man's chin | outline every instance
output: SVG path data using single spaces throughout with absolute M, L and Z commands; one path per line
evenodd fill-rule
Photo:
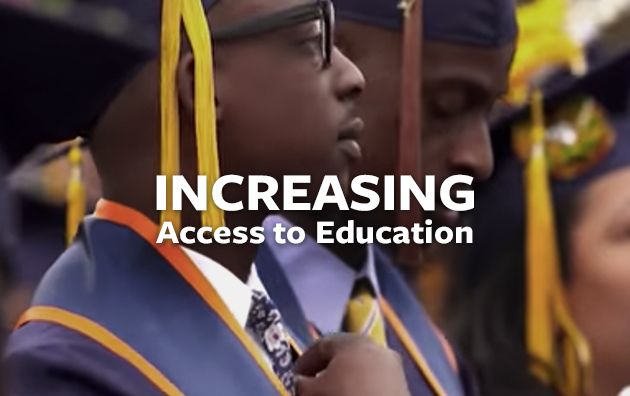
M 425 218 L 432 220 L 431 226 L 435 228 L 440 227 L 447 227 L 452 228 L 458 225 L 460 221 L 460 213 L 444 208 L 439 208 L 432 212 L 426 212 Z

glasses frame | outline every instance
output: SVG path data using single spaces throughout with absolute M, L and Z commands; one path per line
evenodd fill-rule
M 334 7 L 331 0 L 316 0 L 316 1 L 260 16 L 252 17 L 236 23 L 214 29 L 212 32 L 213 41 L 222 42 L 244 39 L 268 33 L 282 29 L 292 27 L 319 19 L 322 23 L 322 41 L 321 46 L 322 50 L 323 68 L 329 67 L 332 61 L 333 40 L 335 20 Z

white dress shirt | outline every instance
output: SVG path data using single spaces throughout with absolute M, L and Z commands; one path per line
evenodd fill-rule
M 271 362 L 264 348 L 250 330 L 246 328 L 247 320 L 252 302 L 253 290 L 259 291 L 269 296 L 258 276 L 255 265 L 253 265 L 246 285 L 231 272 L 221 265 L 208 257 L 189 249 L 182 247 L 184 251 L 204 276 L 214 288 L 219 296 L 223 301 L 238 323 L 248 334 L 258 347 L 262 356 L 270 367 L 272 367 Z

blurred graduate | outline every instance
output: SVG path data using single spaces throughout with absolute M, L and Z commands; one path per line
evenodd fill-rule
M 629 214 L 628 210 L 630 171 L 630 53 L 624 53 L 593 67 L 585 76 L 568 80 L 547 89 L 533 88 L 529 106 L 505 117 L 495 130 L 496 172 L 489 182 L 479 185 L 471 221 L 477 235 L 474 244 L 464 248 L 460 262 L 455 263 L 449 318 L 450 327 L 455 340 L 478 373 L 482 393 L 490 396 L 513 395 L 614 396 L 630 382 L 630 361 L 628 333 L 630 329 L 630 274 L 627 267 Z
M 611 57 L 601 35 L 624 5 L 601 3 L 601 9 L 593 7 L 585 20 L 571 20 L 569 3 L 562 0 L 540 0 L 519 6 L 518 17 L 521 33 L 507 100 L 518 109 L 500 119 L 493 132 L 497 172 L 487 184 L 480 183 L 476 200 L 477 205 L 469 219 L 477 237 L 473 245 L 461 247 L 462 257 L 453 263 L 452 274 L 454 278 L 448 300 L 448 324 L 453 336 L 479 374 L 482 391 L 487 395 L 542 394 L 580 395 L 616 395 L 627 381 L 627 365 L 619 348 L 625 341 L 625 336 L 612 337 L 607 340 L 593 330 L 593 326 L 605 332 L 614 327 L 623 333 L 623 308 L 610 310 L 614 302 L 603 294 L 595 299 L 591 281 L 615 290 L 614 284 L 604 281 L 593 260 L 596 256 L 599 264 L 614 262 L 614 250 L 604 242 L 604 225 L 612 226 L 610 220 L 601 221 L 603 213 L 593 213 L 593 208 L 624 189 L 601 191 L 595 186 L 610 178 L 615 186 L 628 162 L 630 150 L 627 144 L 630 78 L 627 71 L 629 55 Z M 599 217 L 599 231 L 591 223 Z M 588 274 L 579 268 L 585 266 L 594 272 Z M 593 382 L 593 361 L 596 372 Z M 623 273 L 617 279 L 623 283 Z
M 341 133 L 362 126 L 353 106 L 364 86 L 363 76 L 332 44 L 334 13 L 330 2 L 279 1 L 275 2 L 163 1 L 134 2 L 103 0 L 24 9 L 7 6 L 0 7 L 0 25 L 12 34 L 0 37 L 0 47 L 7 56 L 0 69 L 7 80 L 0 95 L 0 120 L 7 145 L 37 146 L 41 143 L 67 141 L 81 135 L 87 142 L 100 176 L 104 199 L 98 202 L 94 215 L 84 220 L 72 245 L 46 273 L 35 294 L 33 302 L 12 333 L 4 359 L 9 369 L 10 395 L 205 395 L 210 392 L 232 395 L 347 395 L 351 393 L 408 396 L 404 373 L 394 353 L 356 336 L 326 340 L 307 351 L 293 368 L 301 341 L 286 332 L 280 315 L 260 283 L 252 265 L 256 244 L 194 244 L 185 249 L 173 243 L 156 244 L 160 222 L 170 221 L 178 231 L 183 226 L 255 226 L 261 224 L 267 212 L 223 213 L 214 205 L 200 215 L 187 206 L 180 212 L 155 210 L 155 175 L 207 175 L 211 184 L 222 174 L 264 174 L 279 178 L 289 172 L 306 173 L 319 168 L 313 179 L 344 172 L 352 160 L 344 148 Z M 223 189 L 228 202 L 245 199 L 248 186 Z M 73 165 L 80 161 L 78 140 L 71 152 Z M 72 194 L 85 194 L 78 182 Z M 364 366 L 370 358 L 378 364 Z M 297 382 L 293 371 L 302 375 Z
M 336 0 L 336 10 L 341 20 L 336 36 L 337 44 L 362 69 L 369 83 L 358 107 L 366 122 L 366 130 L 361 139 L 364 160 L 352 168 L 346 179 L 359 175 L 411 175 L 422 187 L 425 175 L 435 175 L 438 185 L 450 175 L 465 174 L 480 180 L 488 177 L 492 168 L 490 140 L 486 119 L 494 103 L 507 89 L 507 78 L 517 36 L 513 0 L 485 2 L 430 0 L 404 2 Z M 383 205 L 372 211 L 349 214 L 327 209 L 303 213 L 289 212 L 265 220 L 266 240 L 255 260 L 263 281 L 292 329 L 304 338 L 340 331 L 363 333 L 401 353 L 413 395 L 462 395 L 474 392 L 472 382 L 441 333 L 434 326 L 396 266 L 417 266 L 422 248 L 415 244 L 389 246 L 336 244 L 317 245 L 314 238 L 317 221 L 336 221 L 338 226 L 346 226 L 349 215 L 360 226 L 383 227 L 423 225 L 418 206 L 406 212 L 385 211 Z M 301 244 L 276 244 L 273 229 L 278 222 L 286 227 L 301 226 L 310 234 Z M 457 224 L 457 214 L 438 204 L 437 210 L 423 215 L 436 226 Z M 378 193 L 383 194 L 383 184 L 375 187 Z
M 65 142 L 58 144 L 44 144 L 25 156 L 18 148 L 9 146 L 13 155 L 8 156 L 7 171 L 4 180 L 7 192 L 11 197 L 10 217 L 12 221 L 11 231 L 12 247 L 11 271 L 13 285 L 7 303 L 7 320 L 10 329 L 29 304 L 32 294 L 45 272 L 61 254 L 72 239 L 84 212 L 91 213 L 100 197 L 100 183 L 88 149 L 82 145 L 78 163 L 73 163 L 70 157 L 76 158 L 75 142 Z M 80 178 L 81 188 L 84 192 L 78 195 L 70 192 L 76 191 L 76 177 Z M 79 216 L 71 216 L 70 220 L 67 215 L 80 212 Z M 0 142 L 6 142 L 1 137 Z

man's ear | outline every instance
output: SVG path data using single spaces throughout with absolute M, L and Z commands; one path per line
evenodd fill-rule
M 181 113 L 179 117 L 194 126 L 194 103 L 195 85 L 194 68 L 194 58 L 192 53 L 186 53 L 180 60 L 177 71 L 177 87 Z M 222 116 L 222 109 L 216 94 L 216 86 L 215 89 L 215 96 L 214 100 L 217 124 L 220 123 Z

